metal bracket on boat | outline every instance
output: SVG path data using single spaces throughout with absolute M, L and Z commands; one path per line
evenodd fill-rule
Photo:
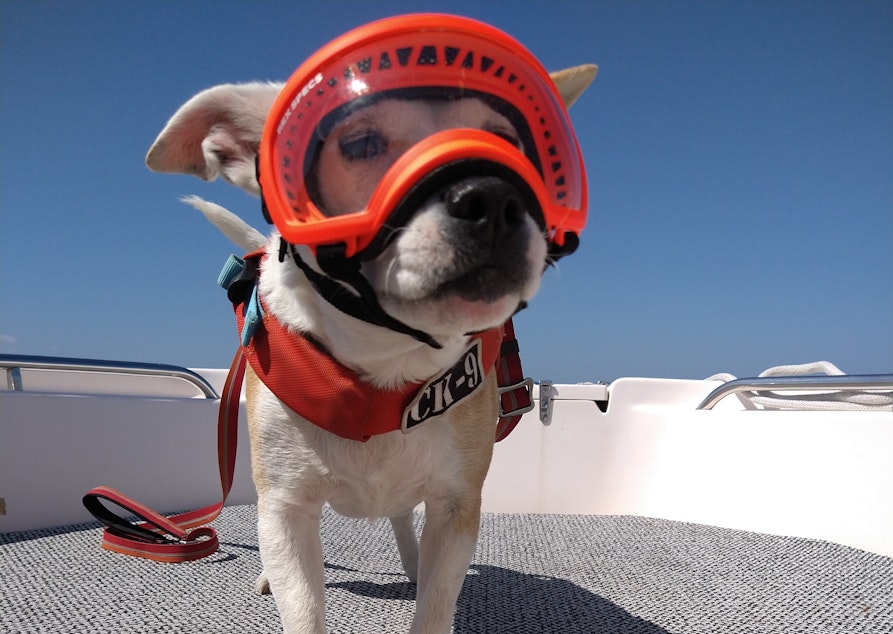
M 543 379 L 539 384 L 539 418 L 543 425 L 547 426 L 551 425 L 553 404 L 554 397 L 557 393 L 552 382 Z
M 12 391 L 23 391 L 21 370 L 19 367 L 7 367 L 7 388 Z

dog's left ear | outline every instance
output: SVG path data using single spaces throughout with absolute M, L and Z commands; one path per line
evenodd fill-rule
M 145 162 L 149 168 L 159 172 L 191 174 L 210 182 L 219 176 L 252 194 L 259 195 L 260 190 L 256 177 L 255 161 L 265 121 L 273 102 L 281 89 L 282 84 L 272 83 L 221 84 L 197 94 L 176 111 L 148 151 Z
M 597 66 L 593 64 L 585 64 L 550 73 L 550 76 L 558 89 L 564 103 L 565 107 L 569 108 L 581 95 L 592 82 L 594 79 L 598 70 Z

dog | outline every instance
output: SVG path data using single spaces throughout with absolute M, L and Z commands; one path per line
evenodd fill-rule
M 264 569 L 255 586 L 259 592 L 273 591 L 285 633 L 326 632 L 324 563 L 319 531 L 324 504 L 349 517 L 390 518 L 404 572 L 417 586 L 417 606 L 410 633 L 447 632 L 478 536 L 482 488 L 492 456 L 499 401 L 495 372 L 482 378 L 482 385 L 430 422 L 409 433 L 384 433 L 360 442 L 328 432 L 290 409 L 249 367 L 245 377 L 253 475 L 258 494 L 258 535 Z M 510 190 L 473 174 L 449 186 L 449 192 L 423 200 L 380 254 L 363 264 L 360 272 L 383 310 L 397 320 L 431 336 L 439 346 L 428 345 L 406 334 L 353 318 L 326 301 L 291 257 L 281 257 L 282 240 L 276 230 L 267 238 L 226 210 L 195 196 L 187 199 L 242 249 L 265 251 L 257 288 L 265 310 L 290 332 L 304 335 L 331 359 L 358 375 L 362 382 L 386 391 L 438 377 L 463 358 L 473 334 L 499 326 L 536 294 L 549 257 L 546 236 Z M 471 128 L 489 131 L 516 147 L 522 143 L 511 121 L 478 98 L 449 101 L 383 99 L 338 123 L 322 144 L 315 173 L 319 199 L 333 217 L 361 209 L 393 160 L 387 156 L 391 148 L 410 146 L 442 129 Z M 219 176 L 253 195 L 261 195 L 256 167 L 264 124 L 283 83 L 223 84 L 196 94 L 174 114 L 147 153 L 146 163 L 153 171 L 192 174 L 210 182 Z M 594 79 L 596 67 L 585 65 L 550 74 L 566 106 L 574 102 Z M 312 249 L 297 244 L 293 249 L 311 271 L 323 271 Z M 424 501 L 425 521 L 419 542 L 414 528 L 413 510 Z M 470 222 L 486 230 L 467 231 Z

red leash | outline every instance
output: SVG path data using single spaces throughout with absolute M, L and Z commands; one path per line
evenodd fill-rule
M 232 486 L 237 446 L 238 420 L 241 387 L 246 364 L 243 350 L 240 346 L 227 377 L 218 412 L 218 458 L 223 498 L 217 503 L 197 510 L 166 517 L 111 488 L 103 486 L 92 489 L 83 498 L 84 506 L 106 527 L 103 534 L 102 547 L 115 552 L 165 562 L 180 562 L 198 559 L 218 551 L 219 543 L 215 529 L 205 526 L 219 515 Z M 126 511 L 125 515 L 136 515 L 142 522 L 132 523 L 105 505 L 102 500 L 109 501 Z
M 239 409 L 241 388 L 246 366 L 245 348 L 239 347 L 227 377 L 218 412 L 218 460 L 223 498 L 217 503 L 197 510 L 166 517 L 109 487 L 102 486 L 92 489 L 83 498 L 84 507 L 105 526 L 101 547 L 114 552 L 170 563 L 194 560 L 213 554 L 220 548 L 216 530 L 206 525 L 218 517 L 232 487 L 237 446 Z M 524 412 L 532 409 L 532 379 L 524 379 L 511 319 L 504 325 L 504 336 L 496 366 L 500 397 L 500 415 L 495 438 L 497 442 L 503 439 L 514 429 Z M 110 502 L 125 511 L 124 515 L 134 515 L 142 521 L 132 523 L 102 502 Z

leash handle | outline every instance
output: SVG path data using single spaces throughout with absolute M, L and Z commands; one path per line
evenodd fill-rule
M 83 497 L 83 504 L 90 513 L 104 525 L 102 547 L 113 552 L 169 563 L 195 560 L 212 554 L 219 549 L 219 541 L 215 530 L 206 525 L 218 517 L 232 487 L 238 438 L 238 419 L 241 387 L 246 365 L 245 349 L 239 347 L 227 376 L 218 412 L 217 436 L 219 469 L 222 492 L 222 498 L 218 503 L 192 511 L 167 517 L 109 487 L 101 486 L 91 490 Z M 123 510 L 123 514 L 106 506 L 107 501 Z M 137 516 L 140 521 L 133 523 L 124 516 Z

